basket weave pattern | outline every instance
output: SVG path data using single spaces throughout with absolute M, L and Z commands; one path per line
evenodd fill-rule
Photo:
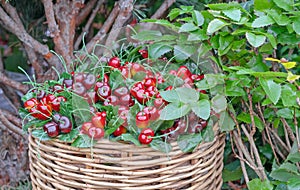
M 218 135 L 213 142 L 200 144 L 193 153 L 182 153 L 175 141 L 172 145 L 174 149 L 168 154 L 158 152 L 147 146 L 138 147 L 132 144 L 128 144 L 117 142 L 112 142 L 102 138 L 93 148 L 80 148 L 72 147 L 68 144 L 56 140 L 50 141 L 40 141 L 29 135 L 29 151 L 31 175 L 33 189 L 46 190 L 59 189 L 63 190 L 88 189 L 116 189 L 139 190 L 168 189 L 174 189 L 217 190 L 221 189 L 222 183 L 223 156 L 224 146 L 224 135 Z

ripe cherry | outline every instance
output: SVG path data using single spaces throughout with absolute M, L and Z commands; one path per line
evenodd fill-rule
M 93 126 L 89 128 L 88 131 L 88 136 L 93 139 L 98 140 L 102 138 L 103 137 L 104 137 L 105 132 L 103 128 L 100 128 Z
M 57 123 L 53 122 L 50 122 L 46 123 L 43 127 L 44 131 L 46 132 L 49 137 L 55 137 L 59 135 L 59 127 Z
M 30 99 L 26 101 L 25 101 L 24 105 L 25 109 L 29 110 L 34 107 L 38 104 L 38 100 L 36 98 L 32 98 Z
M 145 111 L 141 111 L 137 113 L 136 116 L 136 126 L 139 128 L 146 128 L 149 124 L 150 117 L 149 114 L 144 112 Z
M 99 98 L 99 100 L 102 100 L 103 101 L 111 95 L 111 89 L 109 85 L 105 84 L 104 85 L 98 88 L 97 93 L 97 94 Z
M 67 133 L 71 132 L 72 128 L 72 123 L 69 118 L 65 116 L 61 116 L 59 120 L 59 124 L 58 125 L 61 132 L 62 133 Z
M 154 137 L 154 132 L 153 130 L 149 128 L 146 128 L 142 130 L 138 137 L 140 143 L 143 144 L 150 144 L 152 141 L 154 139 L 150 137 Z
M 93 127 L 93 126 L 92 122 L 85 122 L 82 124 L 81 131 L 80 129 L 81 133 L 85 134 L 89 134 L 88 133 L 89 128 Z
M 121 135 L 127 132 L 127 129 L 122 125 L 118 127 L 113 133 L 114 137 L 115 135 L 116 137 Z
M 74 83 L 72 87 L 74 92 L 79 95 L 83 96 L 86 91 L 86 90 L 84 86 L 81 82 L 78 82 Z
M 106 113 L 105 111 L 103 112 L 97 112 L 96 115 L 93 116 L 91 120 L 91 121 L 93 125 L 94 126 L 98 128 L 104 128 L 106 124 Z
M 87 90 L 88 90 L 94 86 L 96 82 L 96 78 L 95 75 L 91 74 L 88 74 L 84 80 L 83 79 L 83 84 Z
M 109 66 L 110 66 L 114 68 L 119 68 L 121 66 L 121 62 L 119 58 L 117 57 L 113 57 L 109 60 L 108 65 Z
M 35 108 L 30 110 L 32 110 L 32 114 L 31 115 L 36 118 L 41 120 L 45 120 L 49 119 L 52 113 L 52 109 L 50 105 L 41 103 L 38 103 Z

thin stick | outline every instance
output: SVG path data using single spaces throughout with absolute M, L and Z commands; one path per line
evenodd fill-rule
M 26 136 L 23 132 L 22 129 L 21 129 L 13 124 L 9 121 L 7 119 L 3 114 L 4 113 L 0 112 L 0 119 L 1 121 L 8 129 L 21 136 L 24 138 L 26 138 Z

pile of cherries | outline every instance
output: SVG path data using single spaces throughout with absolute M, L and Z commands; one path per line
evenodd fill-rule
M 47 94 L 42 91 L 38 93 L 37 98 L 32 98 L 26 101 L 24 105 L 31 115 L 40 120 L 50 120 L 43 127 L 44 131 L 51 137 L 55 137 L 61 134 L 69 133 L 72 129 L 73 124 L 69 118 L 60 114 L 60 103 L 68 101 L 64 96 L 56 95 L 65 90 L 84 98 L 89 103 L 92 114 L 91 120 L 83 123 L 80 129 L 81 134 L 85 134 L 95 140 L 103 138 L 105 134 L 106 125 L 109 121 L 108 120 L 106 111 L 98 111 L 94 106 L 96 103 L 105 106 L 118 106 L 118 116 L 123 121 L 117 129 L 111 134 L 116 137 L 128 132 L 128 119 L 130 108 L 137 103 L 141 109 L 135 114 L 135 124 L 140 130 L 138 138 L 141 144 L 150 144 L 155 134 L 153 129 L 149 128 L 150 124 L 158 120 L 162 110 L 168 103 L 161 96 L 157 87 L 164 83 L 166 79 L 158 72 L 156 73 L 146 69 L 143 65 L 136 63 L 123 62 L 117 57 L 112 57 L 107 63 L 109 70 L 98 76 L 94 74 L 81 72 L 72 73 L 72 79 L 64 79 L 61 85 L 57 84 L 51 87 L 51 91 Z M 169 140 L 176 140 L 179 134 L 187 133 L 197 133 L 207 126 L 207 121 L 199 119 L 195 114 L 191 113 L 188 122 L 182 118 L 175 120 L 173 125 L 169 129 L 160 130 L 158 134 Z M 195 87 L 194 82 L 202 80 L 204 76 L 203 74 L 199 75 L 194 74 L 185 66 L 181 66 L 176 70 L 172 70 L 168 73 L 182 79 L 183 82 L 182 87 L 194 88 L 201 93 L 205 93 L 207 91 L 199 90 Z M 136 74 L 143 72 L 145 77 L 141 81 L 136 81 L 132 84 L 128 86 L 122 85 L 114 89 L 109 85 L 115 81 L 110 81 L 110 75 L 111 71 L 119 71 L 122 75 L 125 84 L 127 79 L 133 79 Z M 143 58 L 148 58 L 148 53 L 145 49 L 139 51 Z M 168 86 L 163 90 L 172 90 L 174 86 Z

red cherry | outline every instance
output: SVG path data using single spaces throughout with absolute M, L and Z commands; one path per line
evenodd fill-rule
M 148 138 L 150 137 L 154 137 L 154 132 L 153 130 L 149 128 L 144 128 L 146 129 L 143 129 L 139 135 L 139 137 L 138 138 L 141 144 L 150 144 L 153 139 L 154 138 Z
M 87 90 L 88 90 L 94 86 L 96 82 L 96 77 L 92 74 L 88 74 L 83 81 L 83 84 Z
M 128 126 L 127 118 L 129 113 L 129 108 L 125 106 L 120 106 L 118 110 L 118 114 L 120 118 L 124 120 L 124 123 L 121 124 L 124 126 Z
M 65 116 L 61 116 L 59 120 L 59 124 L 58 125 L 61 133 L 70 133 L 72 129 L 72 123 L 69 118 Z
M 128 94 L 129 94 L 129 91 L 127 87 L 123 86 L 119 87 L 114 90 L 113 94 L 119 98 Z
M 102 136 L 103 138 L 105 133 L 103 128 L 100 128 L 92 126 L 92 128 L 91 126 L 88 130 L 88 136 L 93 139 L 98 140 L 102 138 Z
M 94 126 L 98 128 L 104 128 L 106 124 L 106 112 L 99 112 L 97 113 L 96 114 L 96 115 L 92 117 L 91 121 L 93 125 Z
M 41 120 L 45 120 L 49 119 L 52 113 L 52 109 L 50 105 L 41 103 L 39 103 L 36 105 L 36 109 L 35 107 L 31 109 L 32 114 L 31 115 L 36 118 Z
M 66 100 L 66 98 L 62 96 L 57 96 L 59 97 L 55 97 L 54 101 L 53 99 L 51 103 L 52 109 L 58 112 L 60 111 L 60 106 L 61 102 L 65 102 Z
M 83 73 L 75 73 L 73 77 L 74 79 L 73 78 L 74 82 L 75 83 L 79 83 L 77 82 L 82 83 L 84 79 L 85 78 Z
M 103 105 L 106 106 L 111 105 L 115 106 L 119 104 L 119 98 L 113 95 L 110 96 L 104 100 L 104 101 Z
M 136 116 L 136 126 L 139 128 L 146 128 L 149 124 L 150 117 L 149 114 L 148 114 L 143 111 L 141 111 L 137 113 Z
M 128 66 L 122 66 L 118 68 L 120 71 L 124 79 L 130 78 L 131 77 L 130 74 L 130 70 Z
M 88 133 L 89 128 L 93 127 L 93 124 L 90 122 L 84 122 L 82 125 L 81 129 L 81 133 L 85 134 L 89 134 Z
M 43 127 L 44 131 L 46 132 L 49 137 L 55 137 L 59 135 L 59 127 L 57 123 L 53 122 L 50 122 L 46 123 Z
M 192 74 L 189 69 L 185 66 L 180 66 L 177 71 L 177 76 L 178 76 L 183 79 L 190 78 Z
M 149 119 L 152 121 L 154 121 L 158 119 L 160 115 L 159 116 L 158 110 L 157 108 L 152 106 L 147 106 L 149 107 L 144 107 L 143 111 L 147 114 L 149 115 Z
M 32 98 L 30 99 L 26 101 L 25 101 L 24 105 L 25 109 L 29 110 L 34 107 L 38 104 L 38 100 L 36 98 Z
M 77 82 L 75 83 L 74 83 L 72 87 L 74 92 L 75 93 L 81 96 L 83 96 L 86 91 L 85 87 L 84 86 L 81 82 Z
M 121 66 L 121 62 L 119 58 L 117 57 L 113 57 L 109 60 L 108 65 L 109 66 L 110 66 L 114 68 L 119 68 Z
M 99 100 L 102 100 L 103 101 L 111 95 L 111 89 L 109 85 L 104 84 L 104 85 L 98 88 L 97 93 L 97 94 L 99 98 Z
M 146 50 L 141 50 L 137 51 L 142 55 L 142 57 L 146 59 L 147 57 L 148 59 L 148 51 Z
M 162 98 L 156 98 L 153 103 L 156 108 L 161 109 L 165 106 L 166 103 L 165 102 Z
M 127 132 L 127 129 L 123 126 L 122 125 L 118 127 L 113 133 L 114 137 L 115 135 L 116 137 L 121 135 Z
M 156 84 L 156 79 L 154 78 L 148 77 L 150 78 L 145 78 L 143 81 L 145 87 L 147 87 L 154 86 L 155 88 Z
M 131 76 L 135 76 L 136 73 L 141 72 L 146 72 L 145 68 L 141 65 L 137 63 L 133 63 L 131 66 L 130 70 Z

